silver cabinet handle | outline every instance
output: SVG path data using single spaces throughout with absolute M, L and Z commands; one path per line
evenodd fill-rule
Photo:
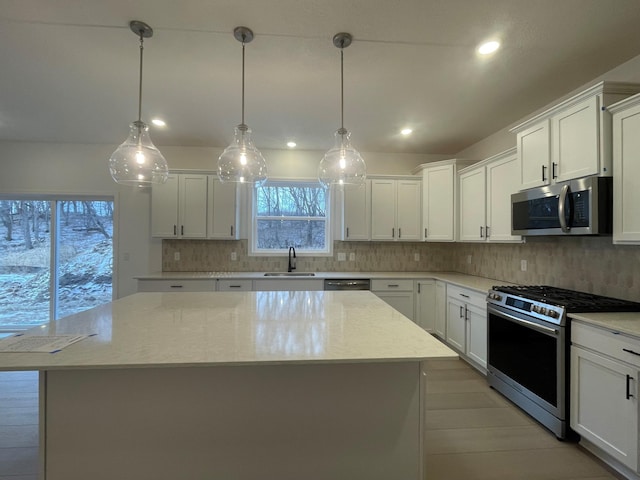
M 464 318 L 465 320 L 469 320 L 468 315 L 468 309 L 466 305 L 465 307 L 464 314 Z
M 627 400 L 634 397 L 633 396 L 631 393 L 630 386 L 630 381 L 634 378 L 627 374 L 626 377 L 626 398 Z
M 555 179 L 557 178 L 556 169 L 557 163 L 552 162 L 552 178 Z
M 425 228 L 424 231 L 424 237 L 427 238 L 427 228 Z
M 229 285 L 229 288 L 241 288 L 241 285 Z
M 181 235 L 184 235 L 184 225 L 182 225 L 181 228 Z
M 470 298 L 469 295 L 468 295 L 461 293 L 459 295 L 465 298 Z
M 547 180 L 545 178 L 545 171 L 547 167 L 544 165 L 542 165 L 542 181 L 543 181 Z
M 630 353 L 637 356 L 640 356 L 640 353 L 638 353 L 634 351 L 629 349 L 623 348 L 622 350 L 625 352 Z
M 346 237 L 349 238 L 349 227 L 347 227 L 346 230 Z
M 170 288 L 183 288 L 183 285 L 171 285 Z
M 485 226 L 486 238 L 489 238 L 490 236 L 490 228 L 489 226 Z
M 400 240 L 401 236 L 401 228 L 399 228 L 398 230 L 399 234 L 398 237 Z
M 484 238 L 483 231 L 483 226 L 480 226 L 480 238 Z
M 393 287 L 395 288 L 399 287 L 399 284 L 388 284 L 387 287 L 389 288 Z
M 177 235 L 177 225 L 174 224 L 173 228 L 173 232 L 174 236 Z
M 395 229 L 393 226 L 392 231 L 392 238 L 395 238 Z
M 459 317 L 462 318 L 463 316 L 463 308 L 465 307 L 461 306 L 458 308 L 460 308 L 460 312 Z
M 562 188 L 559 198 L 558 205 L 558 217 L 562 232 L 568 233 L 571 227 L 567 225 L 565 214 L 568 192 L 569 194 L 569 185 L 565 184 Z
M 234 227 L 235 226 L 231 225 L 230 230 L 230 236 L 233 237 L 234 235 Z

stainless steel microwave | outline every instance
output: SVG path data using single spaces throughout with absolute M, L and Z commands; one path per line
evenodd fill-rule
M 584 178 L 527 190 L 511 195 L 512 235 L 596 235 L 612 233 L 612 210 L 613 206 L 612 191 L 612 177 L 586 177 Z

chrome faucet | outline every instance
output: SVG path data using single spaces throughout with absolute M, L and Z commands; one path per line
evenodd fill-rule
M 295 249 L 293 246 L 289 247 L 288 260 L 288 272 L 291 272 L 296 269 L 296 256 Z

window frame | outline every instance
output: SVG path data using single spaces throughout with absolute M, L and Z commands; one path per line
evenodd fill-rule
M 311 250 L 295 246 L 297 256 L 317 257 L 326 256 L 333 256 L 333 189 L 325 189 L 325 217 L 276 217 L 280 219 L 295 221 L 318 220 L 324 219 L 325 223 L 325 248 L 321 250 Z M 248 235 L 248 255 L 253 256 L 288 256 L 288 248 L 280 249 L 261 249 L 257 248 L 257 242 L 258 238 L 257 229 L 258 219 L 272 218 L 274 217 L 258 217 L 257 212 L 257 189 L 260 186 L 253 186 L 249 191 L 249 211 L 250 213 Z M 293 178 L 276 178 L 274 179 L 268 179 L 262 186 L 299 187 L 312 187 L 323 188 L 321 184 L 315 179 Z

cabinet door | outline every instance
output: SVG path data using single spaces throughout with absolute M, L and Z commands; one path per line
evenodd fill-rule
M 422 239 L 421 230 L 421 182 L 416 180 L 398 180 L 396 188 L 396 215 L 397 239 L 401 241 L 418 241 Z
M 185 174 L 179 176 L 179 226 L 179 236 L 186 238 L 206 238 L 207 234 L 207 175 L 193 174 Z
M 487 319 L 486 308 L 481 308 L 475 305 L 469 303 L 466 305 L 467 329 L 466 355 L 481 367 L 486 368 L 487 358 Z
M 238 239 L 237 224 L 237 183 L 229 182 L 220 182 L 216 175 L 208 175 L 208 217 L 207 234 L 208 238 L 229 239 Z
M 371 240 L 395 240 L 397 234 L 395 224 L 395 200 L 396 184 L 395 180 L 380 179 L 376 179 L 371 181 L 371 211 L 372 215 L 371 222 Z
M 453 164 L 425 169 L 423 176 L 422 196 L 423 202 L 423 224 L 424 236 L 427 241 L 455 241 L 455 236 L 454 222 L 455 218 L 454 202 L 455 196 L 455 173 Z
M 413 292 L 378 292 L 374 291 L 373 293 L 392 307 L 411 320 L 414 321 L 414 303 Z
M 640 134 L 640 104 L 631 108 L 613 114 L 613 194 L 614 198 L 613 225 L 613 243 L 621 243 L 640 244 L 640 210 L 637 206 L 640 202 Z
M 370 239 L 370 227 L 371 213 L 370 209 L 371 181 L 366 181 L 364 185 L 358 186 L 345 186 L 342 191 L 343 203 L 343 225 L 341 239 L 347 241 L 366 241 Z
M 178 174 L 169 174 L 167 181 L 163 184 L 153 184 L 151 195 L 151 233 L 153 237 L 170 238 L 178 236 Z
M 425 330 L 430 333 L 434 333 L 436 329 L 437 306 L 436 301 L 436 282 L 433 280 L 418 280 L 417 283 L 416 310 L 415 308 L 416 323 Z
M 436 292 L 435 296 L 436 310 L 436 314 L 434 332 L 439 338 L 446 339 L 446 325 L 447 303 L 446 283 L 441 281 L 436 281 Z
M 485 174 L 485 168 L 481 167 L 464 172 L 459 176 L 460 206 L 460 241 L 486 241 L 486 222 L 485 203 L 486 199 Z
M 638 469 L 638 415 L 637 388 L 638 370 L 624 364 L 572 345 L 571 350 L 571 392 L 570 425 L 575 431 L 622 463 L 635 471 Z
M 518 179 L 520 175 L 520 165 L 516 154 L 489 164 L 486 168 L 486 186 L 487 192 L 486 209 L 487 227 L 486 236 L 489 241 L 521 241 L 521 236 L 511 235 L 511 194 L 518 192 Z
M 550 138 L 549 121 L 545 120 L 522 131 L 517 134 L 517 149 L 519 161 L 521 165 L 521 174 L 520 189 L 522 190 L 539 186 L 548 185 L 550 182 L 550 175 L 549 168 L 551 161 Z
M 552 166 L 551 177 L 552 181 L 563 181 L 597 174 L 599 170 L 599 97 L 594 96 L 571 107 L 551 117 L 552 153 Z
M 447 299 L 446 337 L 446 341 L 460 352 L 464 353 L 466 345 L 466 331 L 465 308 L 465 303 L 454 297 L 448 296 Z

